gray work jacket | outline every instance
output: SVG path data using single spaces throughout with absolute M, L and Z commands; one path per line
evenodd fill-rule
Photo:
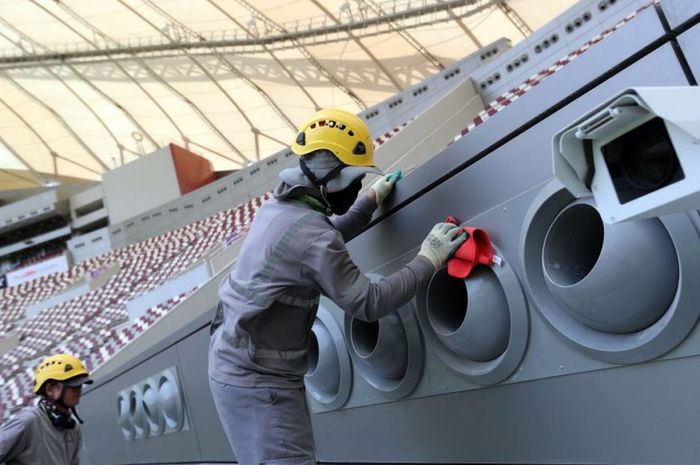
M 41 408 L 35 405 L 21 410 L 0 428 L 0 464 L 13 465 L 78 465 L 81 436 L 80 427 L 77 423 L 75 428 L 70 430 L 55 427 Z
M 209 352 L 209 377 L 222 383 L 244 387 L 296 388 L 303 386 L 303 377 L 307 369 L 307 354 L 310 341 L 310 332 L 318 306 L 320 294 L 324 294 L 346 312 L 361 320 L 374 321 L 396 310 L 413 298 L 418 288 L 426 284 L 434 272 L 432 264 L 423 257 L 418 257 L 393 274 L 374 284 L 357 267 L 348 254 L 345 243 L 361 231 L 368 223 L 376 207 L 375 201 L 364 196 L 343 216 L 329 218 L 299 201 L 276 198 L 268 201 L 258 211 L 235 264 L 219 289 L 221 319 L 219 328 L 212 333 Z

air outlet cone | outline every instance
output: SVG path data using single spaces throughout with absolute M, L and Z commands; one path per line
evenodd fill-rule
M 339 389 L 340 377 L 340 362 L 338 353 L 332 337 L 327 328 L 317 320 L 312 327 L 312 342 L 309 354 L 309 369 L 305 377 L 305 381 L 311 390 L 327 396 L 332 396 L 336 395 Z
M 375 322 L 368 323 L 357 319 L 352 319 L 350 332 L 352 348 L 361 362 L 372 372 L 385 378 L 393 380 L 401 380 L 405 375 L 408 364 L 408 343 L 405 331 L 400 318 L 395 314 L 390 314 Z
M 445 267 L 434 274 L 427 291 L 427 312 L 431 327 L 441 342 L 454 353 L 471 360 L 483 362 L 495 359 L 507 349 L 510 332 L 510 319 L 507 300 L 499 280 L 489 267 L 477 267 L 466 280 L 450 277 Z
M 645 329 L 656 321 L 668 310 L 676 293 L 679 276 L 677 256 L 671 238 L 659 219 L 649 219 L 613 224 L 604 224 L 598 212 L 590 200 L 579 200 L 566 207 L 557 215 L 546 234 L 542 255 L 542 263 L 546 284 L 552 294 L 574 318 L 589 327 L 606 333 L 630 333 Z

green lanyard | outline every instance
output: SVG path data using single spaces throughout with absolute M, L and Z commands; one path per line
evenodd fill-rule
M 332 211 L 330 206 L 326 205 L 317 199 L 307 194 L 302 194 L 294 198 L 306 204 L 310 207 L 316 211 L 320 212 L 326 216 L 332 216 Z

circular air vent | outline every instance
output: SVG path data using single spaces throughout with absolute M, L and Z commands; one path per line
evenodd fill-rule
M 176 376 L 167 371 L 160 375 L 158 381 L 158 397 L 165 425 L 164 432 L 178 431 L 181 429 L 184 422 L 185 413 L 180 390 Z
M 528 339 L 528 318 L 525 297 L 515 274 L 507 262 L 503 261 L 500 265 L 476 267 L 467 279 L 452 278 L 444 267 L 433 275 L 426 293 L 418 296 L 419 318 L 423 332 L 437 355 L 444 363 L 476 384 L 494 384 L 502 381 L 511 375 L 522 359 Z M 494 252 L 502 258 L 502 253 L 494 246 Z
M 138 390 L 132 388 L 129 392 L 129 418 L 134 430 L 134 439 L 141 439 L 147 437 L 149 432 L 149 426 L 144 409 L 143 398 L 142 393 Z
M 506 350 L 510 332 L 510 323 L 506 296 L 494 272 L 489 267 L 478 267 L 466 280 L 450 277 L 445 267 L 434 274 L 427 292 L 427 310 L 430 326 L 442 343 L 452 351 L 468 359 L 483 362 L 495 359 Z
M 153 380 L 147 380 L 142 386 L 143 407 L 148 424 L 149 430 L 149 436 L 157 436 L 163 433 L 165 423 L 159 402 L 159 397 L 156 385 Z
M 131 416 L 129 394 L 127 393 L 120 393 L 118 397 L 117 402 L 118 424 L 123 434 L 125 439 L 130 440 L 134 438 L 134 429 L 130 417 Z
M 352 347 L 357 357 L 366 368 L 379 376 L 392 380 L 399 380 L 403 378 L 406 372 L 408 363 L 408 343 L 401 319 L 396 315 L 390 314 L 378 321 L 372 322 L 366 322 L 352 318 L 350 325 Z
M 687 335 L 698 319 L 700 291 L 697 281 L 700 276 L 700 241 L 689 216 L 682 214 L 610 224 L 603 222 L 592 199 L 576 200 L 555 181 L 546 186 L 535 200 L 526 218 L 521 251 L 524 262 L 524 276 L 535 306 L 545 320 L 558 332 L 594 358 L 613 363 L 633 363 L 653 359 L 671 350 Z
M 389 398 L 396 399 L 404 397 L 412 392 L 419 381 L 423 366 L 424 350 L 419 328 L 414 315 L 414 304 L 411 303 L 375 322 L 367 322 L 353 318 L 349 315 L 345 315 L 345 336 L 349 343 L 350 355 L 358 371 L 369 384 Z M 371 278 L 378 279 L 375 275 Z
M 679 273 L 677 257 L 671 237 L 658 219 L 649 219 L 605 225 L 591 200 L 579 200 L 565 207 L 552 222 L 544 241 L 542 260 L 545 280 L 550 291 L 574 318 L 593 329 L 608 333 L 630 333 L 643 330 L 659 320 L 669 307 L 676 293 Z
M 322 306 L 318 310 L 317 316 L 312 328 L 311 345 L 309 351 L 309 366 L 305 379 L 307 390 L 312 397 L 329 409 L 336 409 L 345 404 L 351 391 L 352 375 L 350 360 L 345 345 L 340 328 L 328 311 Z

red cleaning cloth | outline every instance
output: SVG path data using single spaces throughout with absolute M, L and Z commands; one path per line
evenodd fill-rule
M 477 264 L 492 265 L 494 254 L 490 239 L 486 231 L 478 228 L 468 227 L 462 227 L 460 232 L 466 232 L 468 236 L 467 240 L 462 244 L 448 261 L 447 266 L 448 273 L 451 277 L 466 279 Z M 455 224 L 459 224 L 453 217 L 449 217 L 446 221 Z

